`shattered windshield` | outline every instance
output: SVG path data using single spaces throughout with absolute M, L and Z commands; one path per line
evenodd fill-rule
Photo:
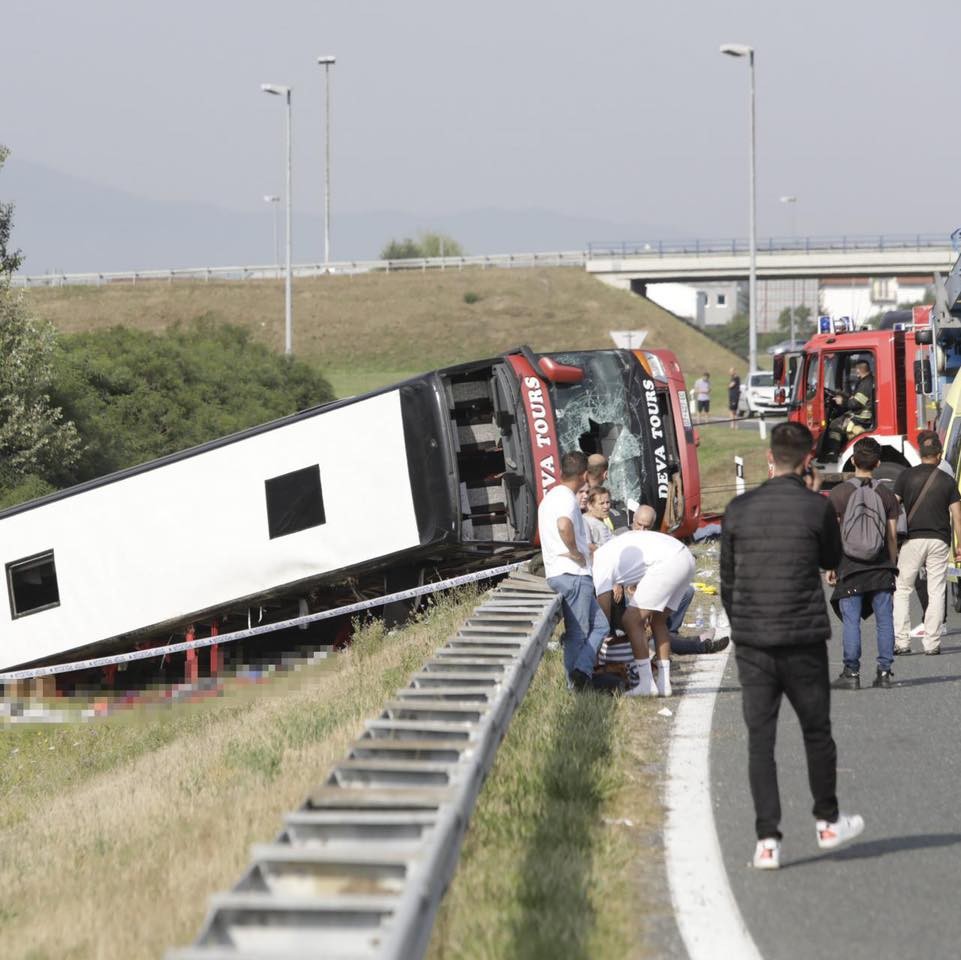
M 612 503 L 633 509 L 640 503 L 653 503 L 647 493 L 654 473 L 651 462 L 650 444 L 645 432 L 643 412 L 644 395 L 639 379 L 640 369 L 630 357 L 614 350 L 551 354 L 557 362 L 581 367 L 585 378 L 577 384 L 556 383 L 550 386 L 556 417 L 559 449 L 563 452 L 580 450 L 588 454 L 602 452 L 609 460 L 609 475 L 606 484 L 611 493 Z

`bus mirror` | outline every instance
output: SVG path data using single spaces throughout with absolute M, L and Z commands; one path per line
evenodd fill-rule
M 916 360 L 914 363 L 914 373 L 916 388 L 916 393 L 922 394 L 930 394 L 932 391 L 932 378 L 930 365 L 924 360 Z
M 786 403 L 786 390 L 782 387 L 775 390 L 775 404 L 782 405 Z
M 929 327 L 918 329 L 915 330 L 915 342 L 920 345 L 930 345 L 933 341 L 933 330 Z
M 539 364 L 540 370 L 547 379 L 554 383 L 580 383 L 584 378 L 584 372 L 582 368 L 573 365 L 561 364 L 549 357 L 541 357 Z
M 774 383 L 778 384 L 783 382 L 784 368 L 784 355 L 782 354 L 774 357 L 773 362 L 773 379 Z

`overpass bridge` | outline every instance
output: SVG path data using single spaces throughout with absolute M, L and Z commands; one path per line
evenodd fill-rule
M 911 235 L 770 238 L 757 243 L 756 271 L 758 280 L 815 279 L 854 277 L 926 277 L 938 272 L 948 274 L 958 257 L 958 248 L 946 234 L 915 234 Z M 741 239 L 638 242 L 593 242 L 589 244 L 585 262 L 587 271 L 611 285 L 643 294 L 647 283 L 685 283 L 748 280 L 750 255 L 748 241 Z

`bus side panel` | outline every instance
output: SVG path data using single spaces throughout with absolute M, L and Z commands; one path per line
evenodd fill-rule
M 6 569 L 6 593 L 11 594 L 11 573 L 23 559 L 53 553 L 59 604 L 14 617 L 15 596 L 0 604 L 0 670 L 183 617 L 185 612 L 208 609 L 419 546 L 418 515 L 411 488 L 400 391 L 394 390 L 350 403 L 211 450 L 0 519 L 0 562 Z

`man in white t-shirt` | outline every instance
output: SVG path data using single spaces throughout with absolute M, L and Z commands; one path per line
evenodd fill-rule
M 575 493 L 586 480 L 588 464 L 586 455 L 579 452 L 571 452 L 561 456 L 561 479 L 545 496 L 538 509 L 538 529 L 547 581 L 553 590 L 561 596 L 565 627 L 563 643 L 565 667 L 571 686 L 577 690 L 590 685 L 597 652 L 609 629 L 608 622 L 597 603 L 590 568 L 591 559 L 590 542 Z
M 690 583 L 695 564 L 692 554 L 679 540 L 664 534 L 647 530 L 631 530 L 616 537 L 596 550 L 593 560 L 593 580 L 599 603 L 606 616 L 610 617 L 613 590 L 619 586 L 625 589 L 628 604 L 623 617 L 623 626 L 631 642 L 640 683 L 627 691 L 627 695 L 652 695 L 655 690 L 646 631 L 649 623 L 653 632 L 658 656 L 657 693 L 662 696 L 671 696 L 670 673 L 670 636 L 667 624 L 668 614 L 678 608 Z

